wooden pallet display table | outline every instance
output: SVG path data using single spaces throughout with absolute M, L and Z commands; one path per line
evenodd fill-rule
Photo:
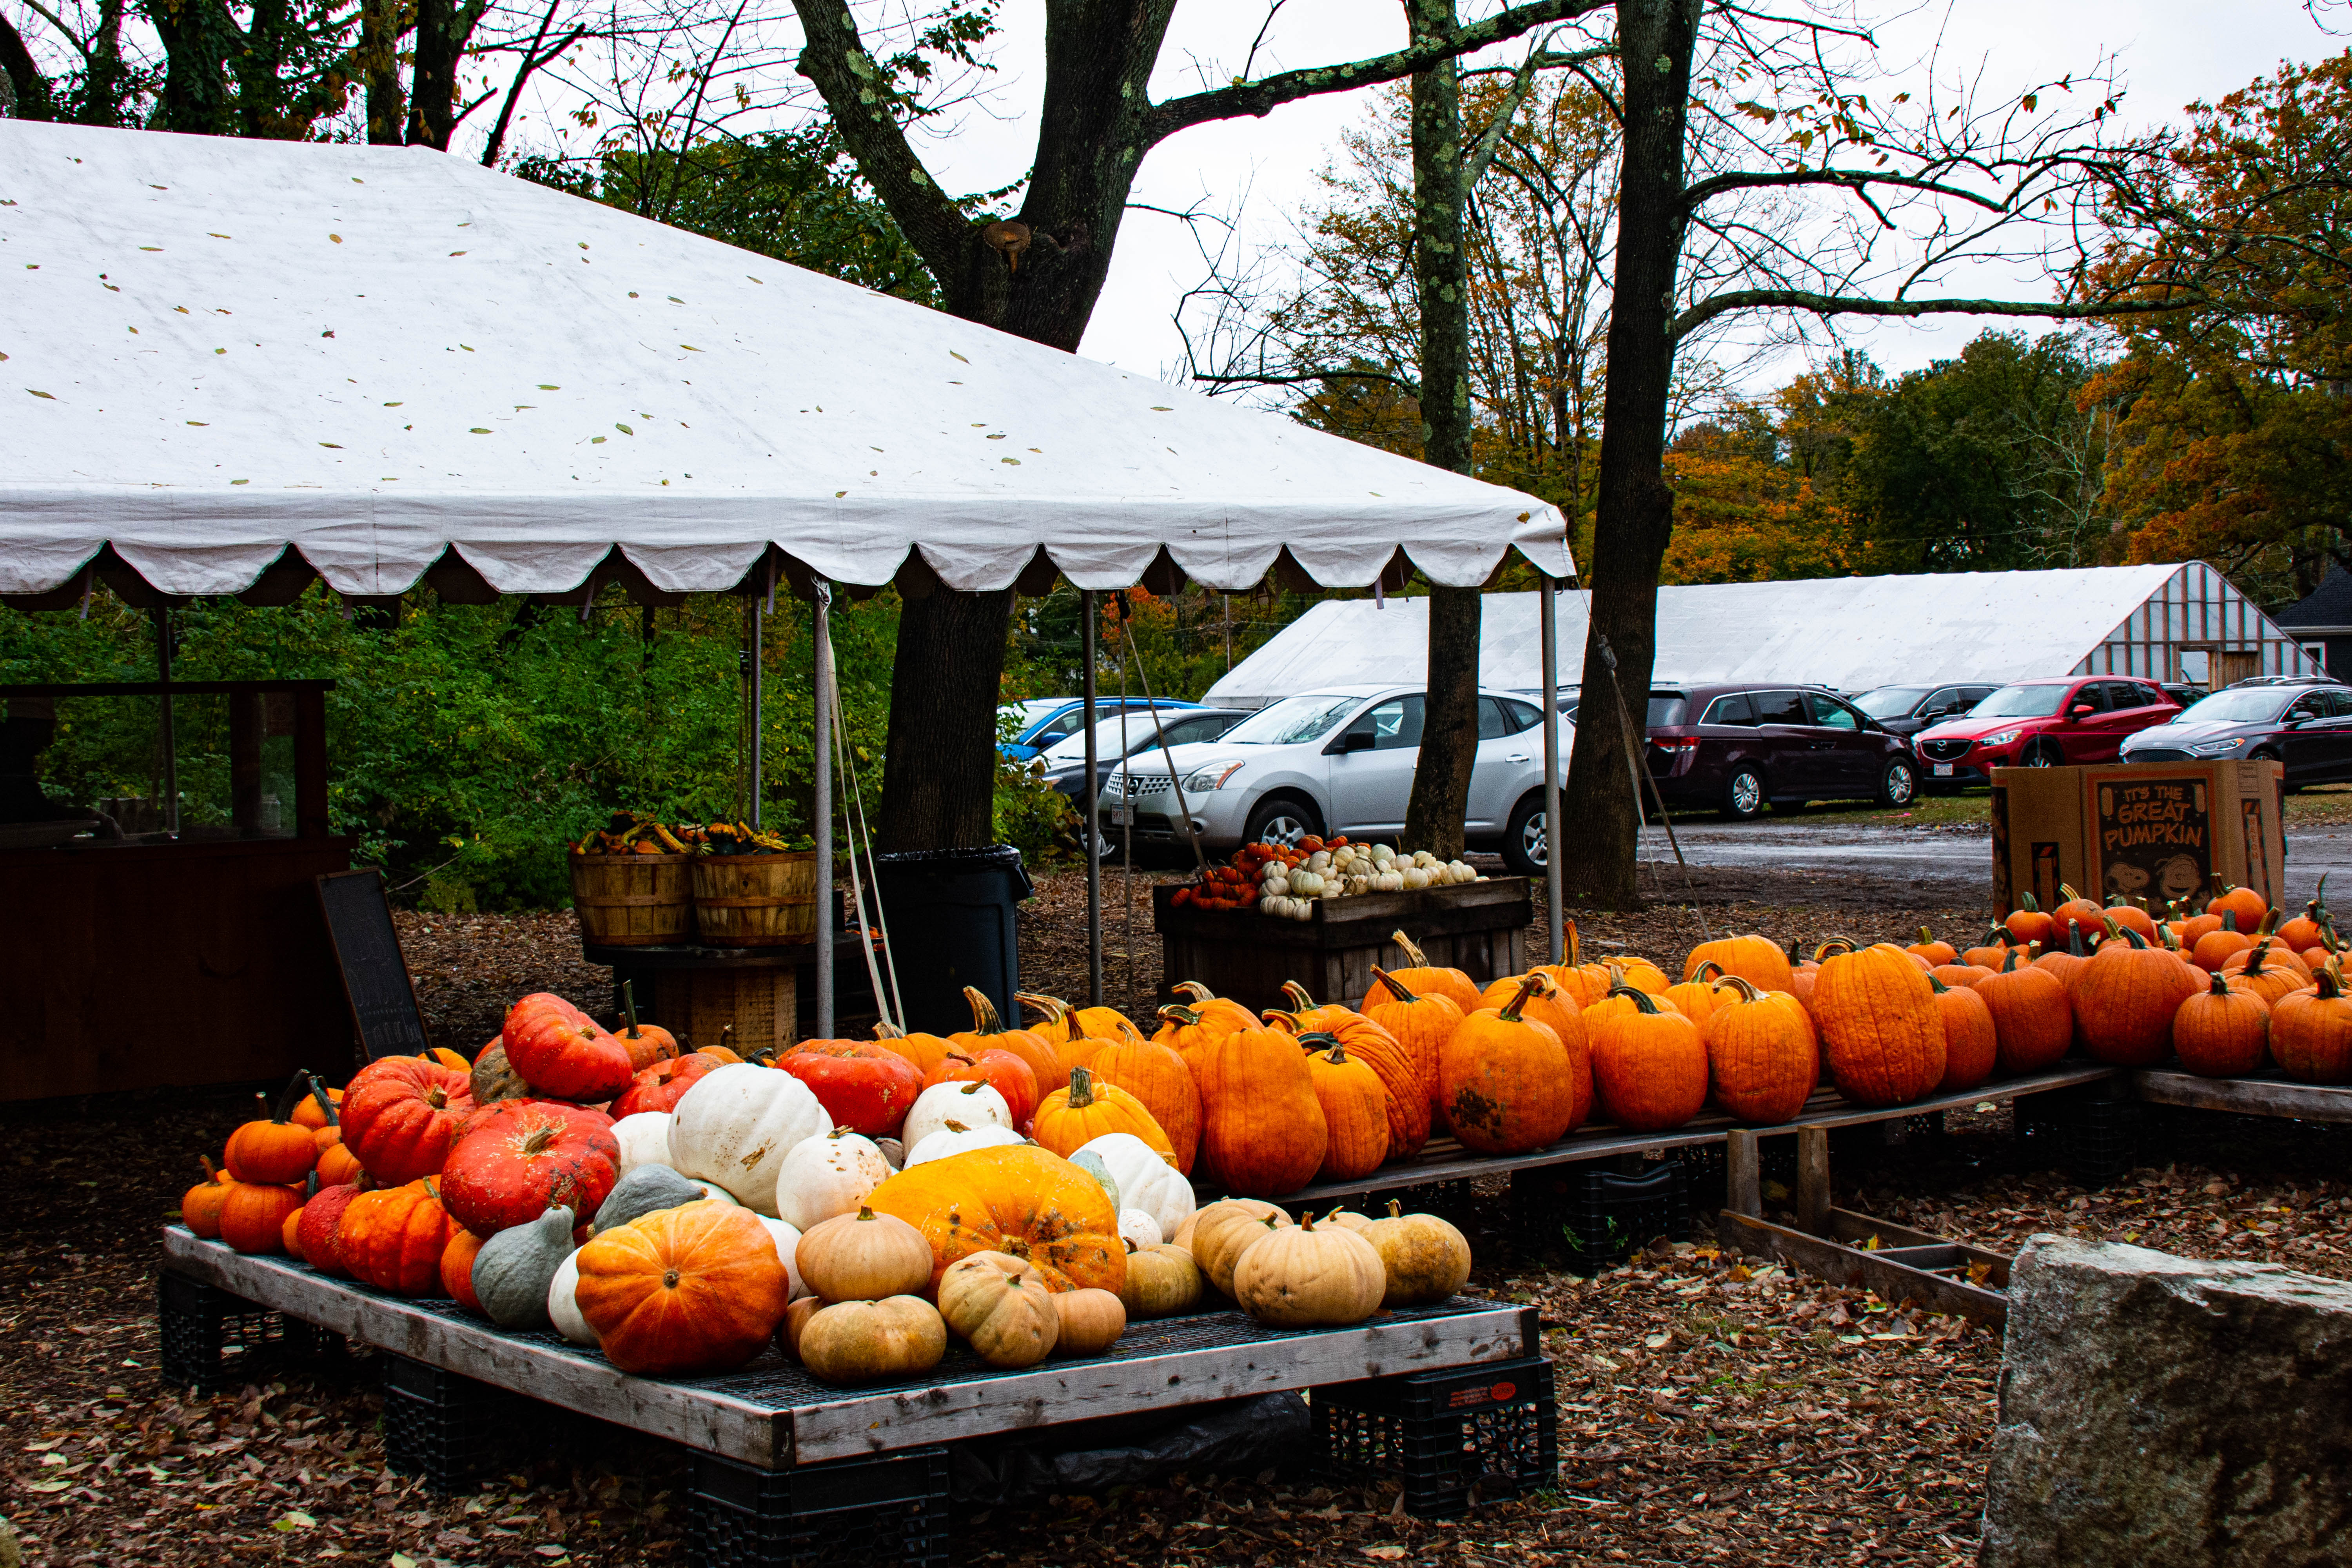
M 2138 1070 L 2128 1075 L 2130 1090 L 2142 1102 L 2260 1116 L 2341 1123 L 2352 1122 L 2352 1087 L 2300 1083 L 2273 1069 L 2255 1077 L 2215 1079 L 2177 1070 Z
M 461 1487 L 496 1430 L 528 1426 L 499 1414 L 517 1395 L 680 1444 L 695 1460 L 689 1526 L 698 1562 L 766 1563 L 820 1551 L 847 1561 L 944 1561 L 946 1445 L 1069 1423 L 1295 1390 L 1308 1390 L 1330 1465 L 1365 1477 L 1392 1468 L 1405 1484 L 1404 1507 L 1428 1517 L 1461 1511 L 1475 1483 L 1490 1498 L 1553 1483 L 1557 1464 L 1553 1385 L 1533 1309 L 1463 1297 L 1433 1307 L 1390 1311 L 1352 1328 L 1297 1331 L 1269 1329 L 1232 1310 L 1134 1323 L 1106 1355 L 1012 1371 L 991 1369 L 960 1345 L 927 1378 L 844 1390 L 817 1381 L 771 1349 L 737 1373 L 696 1379 L 638 1378 L 549 1332 L 507 1332 L 450 1301 L 401 1299 L 282 1258 L 243 1255 L 173 1226 L 163 1230 L 163 1379 L 173 1385 L 220 1380 L 223 1337 L 306 1342 L 314 1329 L 385 1352 L 387 1462 L 445 1488 Z M 835 1536 L 853 1525 L 869 1534 L 877 1519 L 889 1539 L 879 1554 L 838 1548 Z

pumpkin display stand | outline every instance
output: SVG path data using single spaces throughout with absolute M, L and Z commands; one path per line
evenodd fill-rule
M 1524 935 L 1534 913 L 1530 885 L 1526 878 L 1506 877 L 1444 887 L 1314 901 L 1311 918 L 1298 921 L 1245 910 L 1203 910 L 1174 903 L 1175 884 L 1153 889 L 1153 927 L 1161 938 L 1164 961 L 1160 1002 L 1181 1000 L 1173 987 L 1184 981 L 1197 982 L 1256 1011 L 1285 1006 L 1284 981 L 1297 982 L 1320 1001 L 1360 998 L 1373 987 L 1372 967 L 1399 968 L 1409 963 L 1391 937 L 1402 927 L 1420 944 L 1430 965 L 1459 967 L 1479 985 L 1525 971 Z
M 573 851 L 568 855 L 572 899 L 585 942 L 605 946 L 641 946 L 692 942 L 697 935 L 690 855 L 583 855 Z

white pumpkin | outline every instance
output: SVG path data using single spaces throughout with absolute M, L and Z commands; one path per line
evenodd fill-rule
M 1164 1239 L 1162 1229 L 1151 1214 L 1139 1209 L 1123 1208 L 1118 1215 L 1120 1237 L 1139 1251 L 1161 1244 Z
M 975 1079 L 941 1082 L 923 1089 L 908 1110 L 899 1135 L 910 1156 L 929 1135 L 940 1130 L 950 1119 L 971 1129 L 991 1124 L 1010 1129 L 1014 1124 L 1007 1102 L 993 1086 Z
M 796 1261 L 796 1254 L 802 1232 L 798 1227 L 782 1220 L 761 1216 L 760 1223 L 770 1232 L 788 1276 L 788 1301 L 814 1294 L 801 1279 Z
M 618 1174 L 625 1175 L 636 1167 L 648 1164 L 667 1165 L 670 1158 L 668 1138 L 672 1117 L 668 1112 L 645 1111 L 623 1118 L 614 1123 L 611 1131 L 619 1149 Z
M 878 1148 L 864 1136 L 838 1128 L 824 1136 L 805 1140 L 788 1152 L 777 1177 L 777 1216 L 803 1231 L 838 1215 L 856 1213 L 866 1196 L 890 1174 L 890 1167 Z
M 740 1206 L 738 1200 L 724 1188 L 714 1183 L 688 1178 L 690 1182 L 699 1192 L 703 1199 L 730 1206 Z
M 770 1216 L 776 1215 L 776 1181 L 784 1158 L 800 1142 L 828 1132 L 833 1121 L 809 1087 L 793 1074 L 747 1063 L 723 1065 L 697 1079 L 674 1108 L 669 1133 L 670 1163 L 685 1176 L 719 1184 L 745 1206 Z
M 1191 1183 L 1156 1151 L 1132 1133 L 1109 1133 L 1089 1141 L 1072 1155 L 1092 1153 L 1098 1157 L 1118 1184 L 1122 1208 L 1146 1212 L 1158 1224 L 1163 1237 L 1173 1236 L 1196 1207 Z
M 576 1303 L 576 1290 L 578 1283 L 578 1251 L 576 1247 L 559 1267 L 551 1282 L 548 1301 L 549 1316 L 559 1333 L 570 1343 L 596 1349 L 601 1343 L 599 1337 L 586 1321 Z
M 910 1169 L 931 1161 L 981 1148 L 1024 1143 L 1027 1140 L 1011 1128 L 990 1124 L 967 1129 L 956 1122 L 930 1134 L 910 1149 L 904 1168 Z

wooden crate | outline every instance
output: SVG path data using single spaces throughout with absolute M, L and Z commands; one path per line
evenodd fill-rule
M 794 965 L 778 967 L 682 969 L 665 973 L 660 979 L 663 1026 L 684 1030 L 694 1047 L 721 1044 L 723 1029 L 733 1027 L 725 1043 L 748 1060 L 755 1052 L 771 1047 L 780 1055 L 798 1041 L 798 985 Z
M 814 851 L 787 854 L 698 857 L 693 862 L 693 897 L 697 924 L 704 945 L 721 948 L 772 946 L 811 942 L 814 934 L 815 885 Z
M 605 946 L 636 946 L 686 942 L 694 940 L 695 920 L 689 855 L 583 855 L 573 851 L 568 855 L 573 902 L 584 942 Z
M 1433 889 L 1316 902 L 1312 918 L 1302 922 L 1244 911 L 1201 910 L 1173 904 L 1174 886 L 1154 889 L 1154 925 L 1163 942 L 1162 1003 L 1176 999 L 1175 984 L 1195 980 L 1256 1010 L 1286 1005 L 1281 984 L 1295 980 L 1318 1002 L 1358 1002 L 1372 985 L 1371 968 L 1396 969 L 1409 962 L 1392 937 L 1400 930 L 1420 945 L 1431 965 L 1459 967 L 1479 984 L 1525 970 L 1525 931 L 1534 914 L 1528 879 L 1513 877 Z

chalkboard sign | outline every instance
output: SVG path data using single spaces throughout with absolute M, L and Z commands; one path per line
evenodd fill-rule
M 380 870 L 369 868 L 317 877 L 320 896 L 364 1058 L 371 1061 L 383 1057 L 422 1055 L 429 1045 L 415 1002 L 410 978 L 391 919 Z

